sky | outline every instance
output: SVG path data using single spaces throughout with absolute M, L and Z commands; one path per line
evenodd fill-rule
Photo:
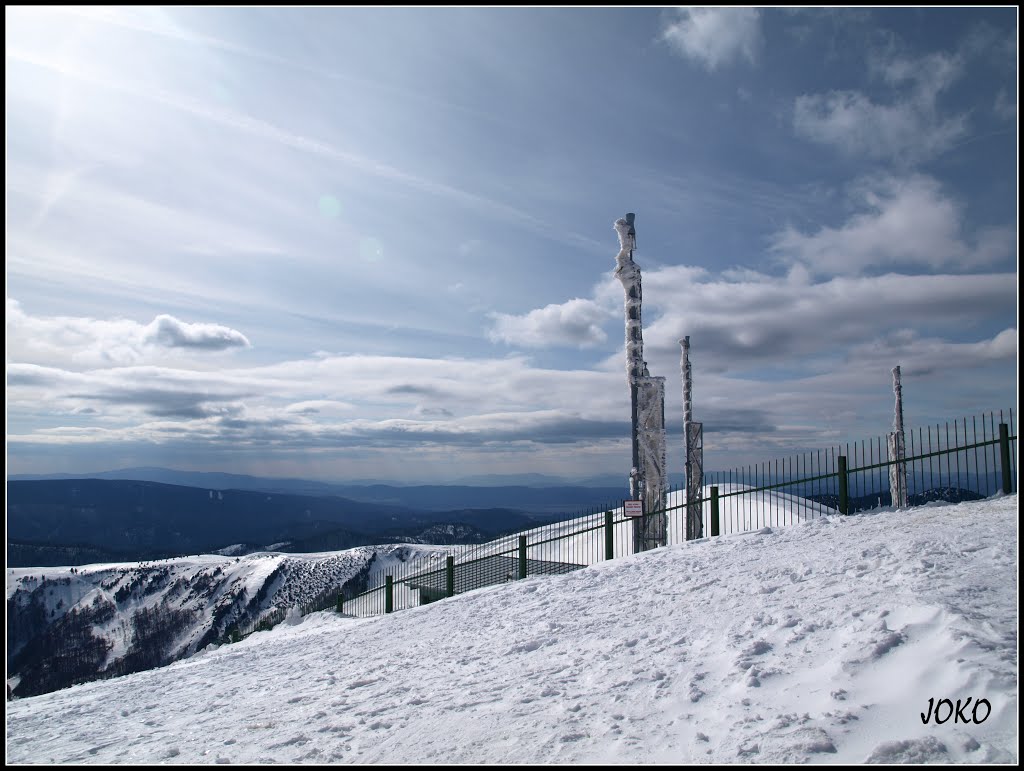
M 9 702 L 6 709 L 6 762 L 15 764 L 254 763 L 713 763 L 718 764 L 1017 763 L 1019 750 L 1017 639 L 1017 495 L 984 500 L 818 517 L 807 522 L 680 544 L 592 566 L 567 575 L 531 577 L 384 616 L 352 618 L 329 611 L 287 620 L 273 629 L 156 669 Z M 959 701 L 965 722 L 949 714 Z M 50 579 L 68 568 L 45 568 Z
M 479 474 L 547 473 L 571 479 L 628 472 L 631 460 L 621 285 L 615 279 L 615 219 L 636 212 L 637 262 L 643 272 L 644 352 L 652 375 L 665 376 L 669 470 L 683 470 L 679 337 L 691 336 L 694 420 L 704 422 L 705 469 L 712 470 L 886 433 L 893 422 L 892 366 L 902 367 L 905 423 L 910 427 L 1012 406 L 1017 395 L 1017 8 L 808 9 L 708 8 L 6 8 L 6 320 L 8 473 L 80 473 L 143 465 L 333 480 L 448 481 Z

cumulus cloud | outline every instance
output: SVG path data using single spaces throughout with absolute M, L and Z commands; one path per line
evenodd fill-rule
M 490 314 L 494 324 L 488 335 L 492 341 L 535 348 L 553 346 L 577 346 L 583 348 L 596 346 L 608 338 L 601 326 L 613 316 L 608 308 L 591 300 L 577 298 L 561 304 L 551 304 L 543 308 L 533 310 L 524 315 L 516 315 L 497 313 Z
M 853 187 L 853 196 L 860 210 L 839 228 L 824 227 L 811 234 L 804 234 L 789 226 L 773 236 L 771 248 L 783 261 L 801 263 L 815 273 L 828 275 L 857 273 L 870 266 L 978 267 L 1009 257 L 1014 251 L 1015 233 L 1011 228 L 990 228 L 980 231 L 971 242 L 965 239 L 963 208 L 953 199 L 944 195 L 937 181 L 921 174 L 905 178 L 879 177 L 862 181 Z
M 873 61 L 872 70 L 896 91 L 891 103 L 878 103 L 859 91 L 845 90 L 796 97 L 792 123 L 797 134 L 811 141 L 835 147 L 846 155 L 908 163 L 921 162 L 942 153 L 966 136 L 968 127 L 966 115 L 941 116 L 937 103 L 938 96 L 960 76 L 963 64 L 958 57 L 935 54 L 919 59 L 895 58 Z
M 671 12 L 660 35 L 679 55 L 696 61 L 710 71 L 743 59 L 754 64 L 761 43 L 760 12 L 753 8 L 679 8 Z
M 660 279 L 658 297 L 687 297 L 687 301 L 659 305 L 660 314 L 645 330 L 645 354 L 662 357 L 663 365 L 679 358 L 678 338 L 691 334 L 695 357 L 699 349 L 703 366 L 722 371 L 738 372 L 776 362 L 787 362 L 790 368 L 805 367 L 816 357 L 828 357 L 832 367 L 837 351 L 852 357 L 851 346 L 866 340 L 883 338 L 898 329 L 927 328 L 960 332 L 993 319 L 1012 319 L 1016 302 L 1016 283 L 1014 274 L 942 275 L 920 276 L 893 274 L 871 277 L 837 277 L 824 281 L 816 281 L 799 271 L 782 278 L 755 274 L 736 280 L 708 278 L 700 284 Z M 1009 355 L 1005 341 L 991 351 Z
M 156 317 L 143 331 L 143 342 L 170 348 L 176 347 L 216 351 L 236 347 L 251 347 L 249 340 L 241 333 L 235 330 L 221 325 L 205 323 L 185 323 L 169 315 L 163 314 Z
M 8 299 L 6 306 L 6 324 L 8 356 L 18 361 L 52 364 L 104 367 L 135 365 L 175 350 L 200 353 L 251 347 L 249 340 L 239 331 L 214 323 L 186 323 L 163 313 L 146 325 L 127 319 L 105 320 L 85 317 L 35 316 L 27 314 L 16 300 Z

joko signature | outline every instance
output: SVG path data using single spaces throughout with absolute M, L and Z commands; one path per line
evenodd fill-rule
M 954 724 L 958 722 L 979 724 L 984 722 L 991 713 L 991 706 L 989 701 L 983 698 L 975 701 L 974 706 L 968 717 L 966 712 L 973 698 L 969 696 L 963 704 L 959 698 L 954 705 L 950 699 L 940 699 L 936 702 L 934 698 L 929 699 L 927 713 L 921 713 L 922 722 L 926 725 L 933 716 L 936 724 L 946 723 L 952 716 Z M 978 718 L 978 710 L 983 704 L 985 709 L 984 716 Z M 947 710 L 944 717 L 940 717 L 940 711 L 945 704 Z

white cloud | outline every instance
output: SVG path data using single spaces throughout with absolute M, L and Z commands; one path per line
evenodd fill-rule
M 961 205 L 943 194 L 937 181 L 926 176 L 916 175 L 907 178 L 881 177 L 863 180 L 854 186 L 853 194 L 861 211 L 839 228 L 824 227 L 809 236 L 789 226 L 772 237 L 771 249 L 785 261 L 801 263 L 818 275 L 854 274 L 870 266 L 914 265 L 934 268 L 975 267 L 1009 257 L 1014 252 L 1015 232 L 1010 228 L 989 228 L 978 232 L 971 244 L 964 234 L 964 218 Z
M 754 64 L 761 41 L 759 10 L 751 8 L 680 8 L 675 10 L 662 31 L 662 36 L 678 54 L 697 61 L 710 71 L 742 59 Z
M 75 443 L 197 441 L 228 446 L 264 442 L 279 449 L 338 448 L 359 445 L 409 447 L 416 444 L 481 445 L 492 443 L 566 444 L 585 440 L 622 439 L 628 419 L 628 396 L 624 388 L 611 388 L 618 378 L 602 372 L 562 372 L 532 368 L 522 359 L 464 361 L 383 357 L 343 356 L 326 359 L 296 361 L 246 370 L 200 372 L 152 367 L 126 367 L 78 373 L 30 364 L 8 364 L 8 396 L 12 414 L 43 411 L 69 419 L 68 425 L 11 433 L 9 441 L 54 444 L 66 439 Z M 304 395 L 343 392 L 361 405 L 355 418 L 352 403 L 333 399 L 303 399 Z M 415 419 L 393 417 L 411 411 Z
M 326 458 L 355 458 L 350 466 L 368 474 L 367 458 L 395 466 L 395 476 L 430 461 L 449 469 L 453 452 L 467 468 L 500 456 L 518 470 L 549 462 L 594 471 L 627 462 L 629 401 L 620 342 L 604 363 L 595 369 L 557 370 L 537 367 L 521 356 L 493 359 L 438 359 L 386 356 L 312 354 L 306 358 L 253 367 L 213 369 L 185 360 L 174 366 L 124 366 L 75 371 L 14 360 L 7 371 L 10 452 L 19 461 L 28 453 L 72 453 L 71 446 L 127 454 L 158 463 L 171 456 L 234 464 L 244 452 L 271 464 L 316 457 L 322 473 L 336 477 Z M 828 442 L 828 433 L 880 413 L 883 427 L 892 406 L 887 369 L 900 362 L 909 379 L 942 378 L 943 386 L 957 380 L 957 394 L 997 408 L 1005 393 L 974 376 L 976 367 L 1012 368 L 1016 358 L 1016 331 L 1011 322 L 998 332 L 968 332 L 997 319 L 1012 319 L 1016 300 L 1016 275 L 836 277 L 819 283 L 799 267 L 783 278 L 739 270 L 723 278 L 695 268 L 673 267 L 645 273 L 645 353 L 653 373 L 668 376 L 667 418 L 674 427 L 680 422 L 678 337 L 691 335 L 699 419 L 705 420 L 707 451 L 750 453 L 750 431 L 756 431 L 759 454 L 801 443 L 813 446 Z M 621 287 L 601 285 L 591 305 L 602 308 L 621 302 Z M 569 445 L 574 449 L 562 459 L 544 449 Z M 735 444 L 727 433 L 747 430 L 745 443 Z M 915 414 L 924 412 L 922 391 L 915 390 Z M 943 339 L 943 331 L 956 331 L 958 341 Z M 783 370 L 765 379 L 756 370 Z
M 500 313 L 490 313 L 495 325 L 487 334 L 492 341 L 528 347 L 569 346 L 590 347 L 604 342 L 608 337 L 600 326 L 611 318 L 611 314 L 607 308 L 591 300 L 577 298 L 561 304 L 552 304 L 520 316 Z
M 950 87 L 963 74 L 964 62 L 959 56 L 934 53 L 914 59 L 901 56 L 874 56 L 869 61 L 869 69 L 893 86 L 910 85 L 913 98 L 927 105 L 933 105 L 939 93 Z
M 1017 330 L 1012 328 L 1002 331 L 991 338 L 974 342 L 958 343 L 920 335 L 913 330 L 899 330 L 892 334 L 877 338 L 853 347 L 849 356 L 861 365 L 881 368 L 896 362 L 901 365 L 901 372 L 911 377 L 929 375 L 938 372 L 949 371 L 951 367 L 962 368 L 973 368 L 993 362 L 1014 360 L 1017 356 Z
M 968 127 L 966 115 L 941 116 L 937 104 L 937 97 L 960 76 L 963 66 L 960 58 L 934 54 L 917 60 L 902 58 L 874 59 L 871 68 L 882 80 L 898 90 L 891 104 L 877 103 L 860 91 L 832 91 L 826 94 L 804 95 L 795 99 L 793 120 L 796 133 L 811 141 L 836 147 L 846 155 L 889 160 L 904 163 L 916 163 L 939 155 L 967 135 Z
M 207 323 L 187 323 L 163 313 L 147 325 L 126 319 L 105 320 L 81 317 L 45 317 L 27 315 L 16 300 L 8 299 L 6 306 L 6 334 L 9 359 L 25 362 L 96 367 L 127 366 L 162 357 L 177 349 L 183 352 L 211 352 L 250 347 L 250 342 L 241 332 L 222 325 Z
M 185 323 L 165 313 L 156 317 L 145 329 L 142 340 L 146 343 L 171 348 L 176 347 L 216 351 L 236 347 L 251 347 L 250 342 L 242 333 L 224 326 L 206 323 Z
M 966 117 L 958 116 L 945 120 L 937 119 L 912 101 L 890 105 L 876 104 L 860 92 L 834 91 L 824 95 L 801 96 L 796 99 L 794 111 L 794 128 L 799 135 L 816 142 L 834 146 L 847 155 L 861 155 L 876 159 L 921 160 L 932 157 L 946 150 L 967 133 Z
M 1014 380 L 1016 277 L 1014 273 L 967 275 L 836 277 L 820 282 L 798 265 L 786 277 L 771 276 L 748 270 L 719 275 L 681 269 L 653 270 L 645 274 L 645 355 L 652 373 L 669 377 L 668 422 L 673 423 L 678 404 L 679 338 L 690 335 L 698 418 L 720 423 L 725 415 L 757 428 L 758 444 L 790 452 L 795 444 L 825 445 L 833 428 L 847 436 L 875 435 L 891 414 L 890 368 L 901 363 L 912 377 L 916 419 L 932 408 L 935 419 L 949 417 L 950 395 L 955 394 L 956 411 L 999 407 L 1012 397 Z M 750 453 L 749 449 L 713 432 L 706 439 L 706 448 Z M 623 354 L 617 350 L 600 365 L 610 373 L 622 372 Z M 901 337 L 906 329 L 920 330 L 908 338 Z

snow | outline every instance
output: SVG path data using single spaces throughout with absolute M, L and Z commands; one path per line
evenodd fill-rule
M 807 499 L 783 493 L 765 492 L 750 496 L 736 495 L 720 498 L 720 527 L 723 534 L 741 530 L 750 530 L 765 526 L 784 526 L 827 514 L 836 514 L 835 509 Z M 529 544 L 527 556 L 532 559 L 591 565 L 604 560 L 604 512 L 539 527 L 525 532 Z M 686 490 L 672 492 L 667 495 L 669 544 L 682 544 L 685 540 L 682 510 L 686 502 Z M 622 506 L 612 509 L 614 520 L 614 552 L 616 556 L 628 556 L 634 553 L 632 521 L 623 519 Z M 480 558 L 495 554 L 518 555 L 518 534 L 467 548 L 470 558 Z M 403 571 L 395 558 L 383 558 L 387 547 L 377 547 L 381 555 L 371 571 L 371 587 L 380 584 L 382 576 L 390 572 L 397 578 L 409 571 Z M 432 547 L 417 547 L 417 556 L 429 557 L 432 553 L 439 558 L 438 569 L 443 568 L 443 555 L 450 552 L 453 547 L 445 546 Z M 702 507 L 705 533 L 711 533 L 710 485 L 703 488 Z M 408 603 L 397 595 L 400 588 L 396 585 L 395 609 L 420 605 L 416 592 L 410 592 Z M 719 484 L 720 496 L 751 489 L 736 483 Z M 402 547 L 398 553 L 406 555 L 410 547 Z M 459 557 L 459 562 L 466 561 L 467 557 Z
M 311 602 L 326 591 L 336 589 L 355 576 L 374 558 L 375 550 L 361 547 L 342 552 L 305 554 L 256 553 L 234 558 L 217 555 L 203 555 L 139 563 L 109 563 L 76 567 L 8 568 L 6 572 L 9 616 L 14 603 L 24 610 L 27 606 L 38 606 L 52 625 L 72 609 L 85 610 L 97 599 L 110 604 L 115 611 L 109 620 L 91 626 L 91 634 L 111 646 L 102 667 L 110 670 L 139 644 L 133 629 L 133 617 L 143 609 L 189 610 L 192 621 L 184 626 L 179 625 L 168 655 L 173 659 L 190 656 L 209 639 L 223 635 L 233 624 L 252 625 L 268 610 Z M 8 666 L 29 641 L 21 638 L 8 640 Z M 9 686 L 16 688 L 24 672 L 7 672 Z
M 7 762 L 20 763 L 654 763 L 782 763 L 945 762 L 1010 763 L 1017 762 L 1017 495 L 959 504 L 932 504 L 901 511 L 886 509 L 844 517 L 827 512 L 805 522 L 677 545 L 602 563 L 566 575 L 530 578 L 385 616 L 355 619 L 324 611 L 161 668 L 7 703 Z M 992 714 L 981 724 L 921 722 L 931 699 L 990 701 Z

